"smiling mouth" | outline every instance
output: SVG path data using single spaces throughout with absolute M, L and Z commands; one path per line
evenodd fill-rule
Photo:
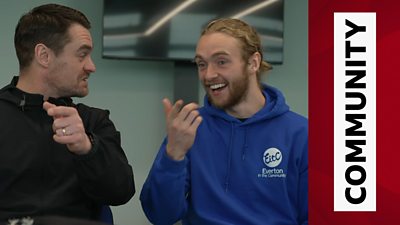
M 215 84 L 209 85 L 209 87 L 212 91 L 216 91 L 221 89 L 227 86 L 227 84 L 223 83 L 217 83 L 219 84 Z

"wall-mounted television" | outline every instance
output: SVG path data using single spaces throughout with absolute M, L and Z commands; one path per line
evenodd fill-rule
M 103 23 L 103 49 L 102 54 L 104 58 L 185 61 L 192 61 L 195 55 L 195 50 L 202 28 L 213 19 L 224 17 L 238 18 L 245 21 L 257 29 L 261 37 L 265 59 L 272 64 L 281 64 L 283 60 L 283 35 L 284 13 L 283 0 L 104 0 Z

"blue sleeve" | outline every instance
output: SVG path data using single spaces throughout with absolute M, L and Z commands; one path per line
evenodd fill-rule
M 303 225 L 308 225 L 308 167 L 307 170 L 303 172 L 300 175 L 300 191 L 299 189 L 300 195 L 300 208 L 299 206 L 300 212 L 300 224 Z
M 187 210 L 187 201 L 186 199 L 188 187 L 188 165 L 189 163 L 187 158 L 181 161 L 175 161 L 169 158 L 166 153 L 166 142 L 164 139 L 164 143 L 161 146 L 148 176 L 143 186 L 140 197 L 143 210 L 150 222 L 157 225 L 166 224 L 173 224 L 181 219 L 185 214 Z
M 300 147 L 302 154 L 299 175 L 299 224 L 304 225 L 308 225 L 308 128 L 304 135 L 305 137 L 301 149 Z

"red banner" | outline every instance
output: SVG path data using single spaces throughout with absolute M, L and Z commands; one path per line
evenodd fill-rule
M 309 225 L 388 225 L 398 224 L 398 215 L 400 211 L 400 184 L 397 164 L 400 157 L 400 149 L 397 145 L 397 139 L 399 135 L 400 119 L 398 111 L 400 107 L 400 73 L 396 65 L 400 65 L 400 10 L 400 2 L 393 0 L 309 0 L 309 117 L 310 127 L 309 136 L 310 140 L 309 155 Z M 365 84 L 376 86 L 376 158 L 366 160 L 374 160 L 376 164 L 376 211 L 366 212 L 347 211 L 349 212 L 334 211 L 334 60 L 334 13 L 348 13 L 359 12 L 376 13 L 376 84 Z

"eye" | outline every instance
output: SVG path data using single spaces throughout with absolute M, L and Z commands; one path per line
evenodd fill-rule
M 217 62 L 218 65 L 221 66 L 225 65 L 228 61 L 225 59 L 218 59 Z
M 87 48 L 82 48 L 78 49 L 77 53 L 76 51 L 77 57 L 78 57 L 83 60 L 85 58 L 89 56 L 91 52 L 91 50 Z
M 205 63 L 202 61 L 197 61 L 196 64 L 199 70 L 200 69 L 204 69 L 206 67 L 206 63 Z
M 79 55 L 79 57 L 84 58 L 89 54 L 86 52 L 81 52 Z

